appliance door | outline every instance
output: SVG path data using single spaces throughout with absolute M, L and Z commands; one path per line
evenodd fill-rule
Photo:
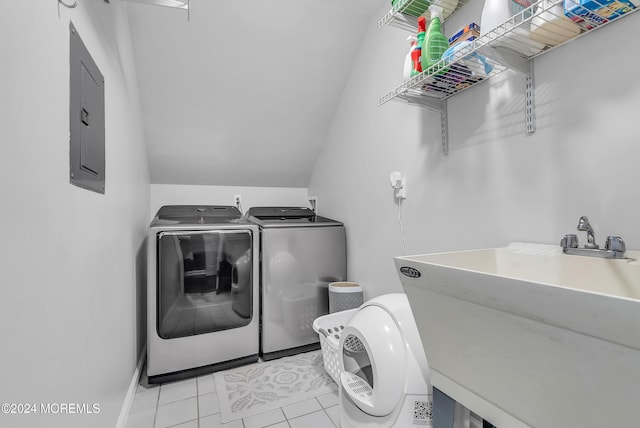
M 328 313 L 328 283 L 346 279 L 346 239 L 344 226 L 333 227 L 283 228 L 263 228 L 262 236 L 262 350 L 264 354 L 317 343 L 319 339 L 312 326 L 314 319 Z
M 250 231 L 236 231 L 202 230 L 200 231 L 176 231 L 162 232 L 157 235 L 157 246 L 158 262 L 156 322 L 157 334 L 161 339 L 173 339 L 247 326 L 251 321 L 253 295 L 252 286 L 252 237 Z
M 196 368 L 248 358 L 257 360 L 259 349 L 259 239 L 258 228 L 252 224 L 238 227 L 220 225 L 213 228 L 205 226 L 165 228 L 151 228 L 148 238 L 147 341 L 147 373 L 150 378 Z

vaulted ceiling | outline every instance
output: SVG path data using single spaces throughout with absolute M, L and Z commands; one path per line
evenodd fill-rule
M 387 0 L 226 0 L 191 0 L 189 14 L 185 10 L 129 3 L 128 8 L 152 183 L 306 187 L 316 158 L 324 142 L 369 22 Z

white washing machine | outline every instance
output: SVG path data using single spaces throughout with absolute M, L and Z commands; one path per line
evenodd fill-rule
M 257 361 L 259 349 L 259 231 L 257 226 L 242 220 L 240 211 L 230 206 L 163 206 L 150 225 L 148 240 L 147 372 L 149 383 L 160 383 L 203 374 Z
M 380 296 L 363 304 L 349 322 L 340 336 L 339 348 L 342 355 L 343 369 L 340 379 L 341 428 L 379 428 L 432 427 L 432 387 L 430 383 L 430 371 L 421 341 L 406 295 L 398 293 Z

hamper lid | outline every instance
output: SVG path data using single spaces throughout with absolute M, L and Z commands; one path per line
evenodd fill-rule
M 336 293 L 353 293 L 362 292 L 363 288 L 360 284 L 353 282 L 334 282 L 329 284 L 329 291 Z

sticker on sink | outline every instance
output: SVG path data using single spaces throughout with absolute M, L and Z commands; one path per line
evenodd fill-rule
M 416 269 L 411 267 L 405 266 L 404 266 L 400 268 L 400 272 L 404 275 L 413 278 L 417 278 L 421 277 L 421 272 Z

